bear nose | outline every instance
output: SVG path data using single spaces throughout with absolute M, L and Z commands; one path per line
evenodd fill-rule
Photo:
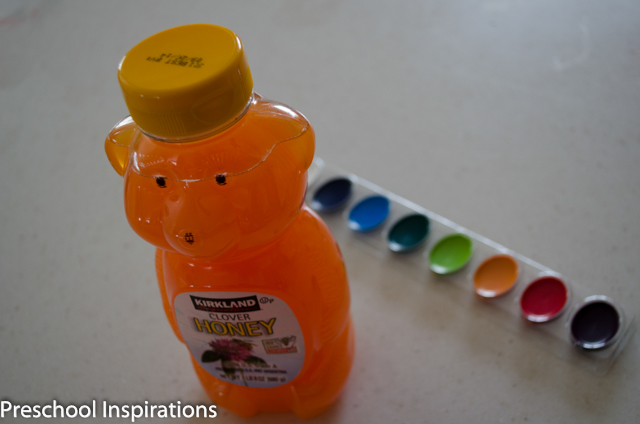
M 178 244 L 188 248 L 188 247 L 193 246 L 196 242 L 197 238 L 195 232 L 190 230 L 180 230 L 174 235 L 174 239 Z
M 185 231 L 183 238 L 185 242 L 189 244 L 189 245 L 193 245 L 195 241 L 195 238 L 192 232 L 188 231 Z

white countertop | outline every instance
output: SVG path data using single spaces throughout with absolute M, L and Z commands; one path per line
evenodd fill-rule
M 394 2 L 353 0 L 281 1 L 1 1 L 0 6 L 0 376 L 0 399 L 19 404 L 110 402 L 115 403 L 207 403 L 183 345 L 176 340 L 163 314 L 153 268 L 154 249 L 132 233 L 123 214 L 122 181 L 108 163 L 102 144 L 110 128 L 127 114 L 115 74 L 122 56 L 140 40 L 163 29 L 187 23 L 208 22 L 232 28 L 244 41 L 257 92 L 303 111 L 316 129 L 318 156 L 567 276 L 588 291 L 625 300 L 637 319 L 640 314 L 640 124 L 640 3 L 620 0 L 575 2 L 503 0 Z M 379 263 L 367 251 L 345 246 L 352 293 L 352 311 L 357 333 L 357 351 L 353 371 L 341 399 L 327 412 L 307 422 L 356 423 L 389 422 L 470 423 L 640 423 L 640 343 L 636 334 L 606 376 L 595 376 L 464 307 L 444 290 L 429 293 L 425 285 Z M 261 414 L 248 421 L 220 409 L 216 422 L 297 423 L 292 414 Z

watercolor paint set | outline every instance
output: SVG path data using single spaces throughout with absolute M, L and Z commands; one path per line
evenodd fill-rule
M 306 202 L 327 223 L 343 250 L 352 246 L 366 250 L 379 260 L 401 269 L 404 274 L 426 284 L 445 286 L 454 299 L 474 297 L 479 311 L 515 336 L 533 340 L 557 356 L 598 374 L 606 373 L 627 343 L 635 329 L 633 313 L 622 302 L 601 293 L 592 293 L 564 276 L 482 236 L 353 174 L 341 170 L 316 159 L 309 170 L 309 183 Z

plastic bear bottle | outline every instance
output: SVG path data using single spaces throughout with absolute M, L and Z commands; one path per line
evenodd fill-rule
M 132 228 L 143 239 L 156 246 L 156 270 L 166 315 L 177 337 L 188 346 L 196 372 L 208 396 L 218 405 L 245 417 L 261 411 L 292 411 L 304 419 L 322 412 L 337 398 L 348 376 L 353 358 L 354 345 L 346 273 L 340 250 L 325 224 L 304 204 L 307 173 L 314 153 L 314 133 L 307 119 L 298 112 L 282 104 L 265 100 L 253 91 L 253 83 L 241 41 L 233 32 L 219 26 L 200 24 L 168 29 L 140 42 L 124 58 L 119 67 L 119 81 L 131 116 L 114 127 L 104 145 L 113 168 L 124 177 L 125 213 Z

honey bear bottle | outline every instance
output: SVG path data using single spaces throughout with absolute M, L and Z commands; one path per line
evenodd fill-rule
M 307 175 L 314 153 L 314 130 L 302 114 L 282 104 L 266 100 L 253 91 L 253 83 L 241 41 L 233 32 L 219 26 L 200 24 L 168 29 L 142 41 L 125 56 L 119 67 L 119 82 L 131 116 L 113 127 L 104 145 L 113 168 L 124 177 L 124 201 L 127 220 L 138 235 L 156 247 L 156 271 L 165 313 L 178 339 L 187 346 L 196 372 L 208 396 L 217 405 L 246 417 L 261 411 L 292 411 L 304 419 L 322 412 L 337 398 L 348 376 L 355 351 L 348 283 L 340 250 L 325 224 L 304 203 Z

